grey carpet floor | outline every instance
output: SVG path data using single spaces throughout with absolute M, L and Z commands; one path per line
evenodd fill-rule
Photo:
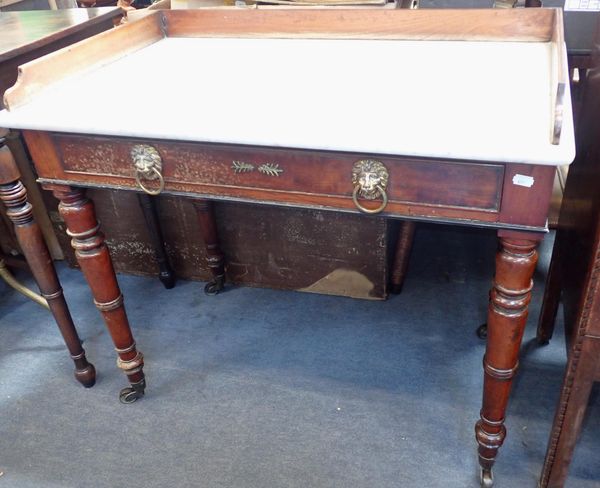
M 85 390 L 73 380 L 71 363 L 50 315 L 0 283 L 0 472 L 0 488 L 150 487 L 305 488 L 478 487 L 476 452 L 473 429 L 480 407 L 484 345 L 473 332 L 485 318 L 496 243 L 493 232 L 458 230 L 440 226 L 419 228 L 404 292 L 382 303 L 266 289 L 233 288 L 215 297 L 204 296 L 201 283 L 182 282 L 167 292 L 156 279 L 119 276 L 138 346 L 145 353 L 148 388 L 146 398 L 130 406 L 120 405 L 116 394 L 127 382 L 116 368 L 113 347 L 79 272 L 59 265 L 59 273 L 89 357 L 99 372 L 95 388 Z M 564 343 L 560 322 L 555 339 L 548 347 L 539 347 L 533 342 L 551 240 L 545 246 L 536 276 L 537 284 L 522 350 L 521 371 L 515 383 L 507 421 L 508 435 L 494 470 L 497 488 L 536 487 L 565 365 Z M 587 488 L 600 486 L 600 401 L 595 390 L 567 487 Z

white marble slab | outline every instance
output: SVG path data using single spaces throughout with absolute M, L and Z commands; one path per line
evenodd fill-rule
M 549 43 L 436 41 L 168 38 L 85 75 L 68 79 L 46 89 L 29 103 L 10 112 L 0 112 L 0 126 L 66 132 L 345 151 L 491 161 L 556 165 L 570 163 L 574 156 L 573 125 L 569 93 L 560 145 L 550 144 L 553 115 L 551 107 L 551 48 Z

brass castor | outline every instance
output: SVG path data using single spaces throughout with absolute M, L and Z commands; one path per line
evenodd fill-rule
M 221 275 L 216 277 L 205 285 L 204 291 L 206 295 L 212 296 L 216 295 L 224 288 L 225 282 L 225 275 Z
M 477 328 L 476 333 L 479 338 L 483 340 L 487 339 L 487 323 L 484 323 Z
M 493 474 L 491 469 L 487 469 L 481 468 L 480 474 L 480 478 L 481 488 L 492 488 L 494 483 L 493 480 Z
M 132 383 L 130 387 L 123 388 L 120 392 L 119 397 L 119 401 L 124 404 L 129 404 L 133 403 L 143 396 L 145 391 L 146 385 L 145 379 L 144 379 L 137 383 Z

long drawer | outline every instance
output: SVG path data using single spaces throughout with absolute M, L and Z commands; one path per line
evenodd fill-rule
M 53 139 L 64 175 L 40 174 L 41 178 L 56 179 L 118 187 L 138 187 L 134 157 L 136 149 L 154 148 L 161 159 L 161 175 L 164 179 L 164 193 L 183 193 L 285 204 L 328 207 L 340 209 L 356 209 L 352 196 L 356 185 L 353 172 L 360 162 L 375 161 L 381 164 L 387 173 L 387 204 L 384 213 L 406 213 L 412 207 L 431 207 L 428 213 L 440 209 L 470 210 L 494 214 L 500 210 L 505 165 L 497 164 L 441 161 L 370 155 L 193 143 L 149 141 L 54 134 Z M 382 203 L 378 197 L 371 202 L 358 196 L 362 205 L 369 210 Z M 152 190 L 156 189 L 157 181 L 145 181 L 142 177 L 142 184 Z

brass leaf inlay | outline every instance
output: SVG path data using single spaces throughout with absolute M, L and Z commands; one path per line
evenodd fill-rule
M 236 174 L 251 172 L 254 170 L 254 165 L 252 164 L 241 161 L 233 161 L 232 164 L 232 168 Z
M 270 163 L 263 163 L 258 167 L 258 171 L 261 173 L 271 176 L 278 176 L 285 171 L 281 168 L 280 168 L 278 164 Z

